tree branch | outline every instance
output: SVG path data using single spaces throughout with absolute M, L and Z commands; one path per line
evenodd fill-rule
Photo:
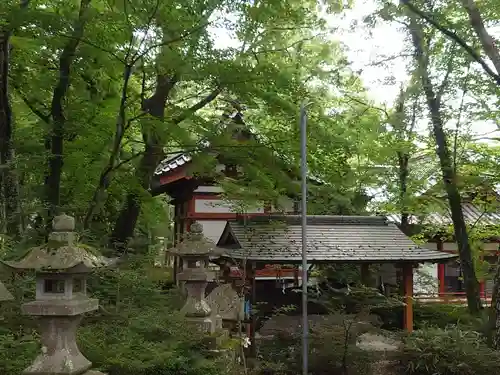
M 500 75 L 500 52 L 498 48 L 495 44 L 493 37 L 487 32 L 480 12 L 474 0 L 462 0 L 462 3 L 469 16 L 470 23 L 482 45 L 483 49 L 486 54 L 490 59 L 495 67 L 498 74 L 497 76 Z
M 486 61 L 470 46 L 458 35 L 454 32 L 441 25 L 437 22 L 430 16 L 416 7 L 408 0 L 401 0 L 401 4 L 402 3 L 411 11 L 426 21 L 442 33 L 462 47 L 473 59 L 481 65 L 483 69 L 490 77 L 494 79 L 497 85 L 500 85 L 500 74 L 496 74 L 488 65 Z
M 77 39 L 80 43 L 88 45 L 96 49 L 111 55 L 113 57 L 117 60 L 123 64 L 125 64 L 125 60 L 112 51 L 102 47 L 95 43 L 84 38 Z M 60 37 L 67 38 L 73 40 L 75 39 L 75 35 L 59 34 Z
M 50 115 L 44 114 L 41 110 L 36 107 L 34 102 L 27 98 L 21 91 L 18 85 L 13 84 L 12 87 L 14 88 L 21 99 L 30 110 L 38 117 L 44 122 L 48 124 L 50 123 Z
M 447 87 L 449 82 L 449 78 L 453 69 L 453 58 L 455 47 L 455 42 L 450 48 L 450 50 L 448 54 L 449 55 L 446 70 L 445 75 L 438 89 L 438 91 L 436 95 L 436 99 L 438 103 L 438 105 L 442 105 L 441 104 L 442 97 Z
M 145 49 L 143 53 L 133 58 L 131 63 L 132 65 L 136 63 L 141 57 L 146 55 L 153 50 L 159 47 L 161 47 L 169 45 L 176 42 L 181 41 L 187 37 L 203 29 L 208 26 L 211 22 L 205 22 L 193 28 L 182 34 L 177 37 L 172 38 L 153 45 Z
M 193 114 L 200 109 L 201 109 L 216 99 L 217 97 L 221 92 L 222 91 L 220 87 L 218 87 L 197 103 L 184 111 L 182 114 L 173 119 L 173 124 L 178 124 L 183 121 L 188 117 Z

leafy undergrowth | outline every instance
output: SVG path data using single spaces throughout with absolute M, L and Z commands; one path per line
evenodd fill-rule
M 444 328 L 451 325 L 455 325 L 477 329 L 481 329 L 483 323 L 482 318 L 471 316 L 468 312 L 466 307 L 458 305 L 446 304 L 427 304 L 417 303 L 414 307 L 414 323 L 416 329 L 424 328 L 430 326 Z M 389 308 L 376 308 L 371 311 L 382 319 L 383 323 L 382 328 L 392 330 L 400 330 L 403 326 L 403 307 L 393 307 Z
M 371 375 L 371 365 L 379 357 L 373 353 L 361 350 L 356 345 L 356 341 L 359 335 L 367 331 L 366 325 L 356 325 L 347 330 L 345 324 L 327 324 L 311 331 L 309 338 L 309 373 L 313 375 L 339 375 L 343 374 L 356 375 Z M 260 375 L 295 375 L 301 373 L 302 359 L 302 348 L 301 335 L 294 332 L 290 333 L 277 334 L 273 339 L 263 339 L 259 347 L 260 363 L 255 372 Z M 368 331 L 376 328 L 372 327 Z
M 86 315 L 78 332 L 79 347 L 86 357 L 93 362 L 95 368 L 112 375 L 220 375 L 229 374 L 232 370 L 224 358 L 205 358 L 200 335 L 195 333 L 193 329 L 186 329 L 185 323 L 178 312 L 182 300 L 175 290 L 164 293 L 156 277 L 149 277 L 146 262 L 126 266 L 120 269 L 101 270 L 89 279 L 89 292 L 92 296 L 100 299 L 101 307 L 99 311 Z M 0 335 L 0 373 L 12 375 L 18 374 L 29 365 L 39 352 L 39 342 L 33 319 L 20 316 L 20 299 L 12 303 L 2 304 L 1 309 L 3 320 Z M 18 297 L 31 289 L 23 279 L 10 284 L 9 287 Z
M 424 375 L 479 375 L 500 374 L 500 353 L 491 349 L 487 346 L 483 337 L 477 332 L 463 330 L 456 326 L 444 329 L 436 328 L 429 328 L 416 331 L 406 338 L 404 351 L 401 355 L 401 363 L 407 374 Z

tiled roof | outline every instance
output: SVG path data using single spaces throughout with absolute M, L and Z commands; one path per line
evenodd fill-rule
M 388 222 L 385 217 L 371 216 L 307 216 L 307 223 L 308 262 L 390 262 L 402 262 L 443 261 L 457 256 L 420 247 L 399 230 L 395 224 Z M 288 216 L 270 216 L 248 219 L 246 223 L 237 220 L 228 222 L 218 245 L 228 249 L 228 255 L 235 259 L 258 260 L 273 262 L 301 262 L 301 217 L 297 215 Z M 238 245 L 230 245 L 229 237 L 233 237 Z
M 471 203 L 463 203 L 462 206 L 464 217 L 467 224 L 474 225 L 474 224 L 487 226 L 500 224 L 500 213 L 496 212 L 486 212 L 475 205 Z M 413 214 L 410 218 L 410 223 L 415 224 L 420 223 L 426 225 L 452 225 L 451 215 L 448 208 L 443 205 L 441 212 L 436 212 L 422 215 L 422 217 L 418 217 Z M 400 223 L 400 215 L 393 214 L 387 216 L 389 221 L 396 223 Z
M 180 153 L 172 157 L 164 159 L 160 163 L 156 168 L 154 174 L 159 175 L 166 173 L 177 168 L 178 167 L 183 165 L 192 160 L 192 156 L 182 153 Z

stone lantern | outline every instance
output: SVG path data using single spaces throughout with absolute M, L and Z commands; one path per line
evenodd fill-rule
M 42 352 L 24 372 L 24 374 L 43 375 L 96 375 L 102 373 L 94 371 L 88 371 L 91 367 L 91 362 L 84 357 L 77 346 L 76 339 L 76 332 L 83 314 L 98 309 L 98 299 L 87 298 L 86 287 L 86 280 L 89 273 L 96 267 L 105 265 L 104 258 L 97 257 L 75 243 L 75 218 L 65 215 L 54 217 L 53 224 L 53 231 L 49 236 L 48 243 L 40 247 L 32 248 L 19 262 L 3 262 L 8 266 L 18 271 L 27 270 L 35 270 L 36 276 L 36 300 L 22 305 L 23 314 L 38 317 L 41 336 Z
M 215 280 L 215 272 L 208 269 L 210 257 L 222 255 L 224 250 L 217 248 L 214 242 L 206 238 L 203 234 L 203 229 L 200 223 L 195 222 L 191 224 L 190 229 L 183 241 L 178 244 L 175 248 L 168 251 L 173 255 L 180 256 L 182 263 L 182 270 L 177 276 L 179 281 L 183 282 L 187 293 L 187 300 L 181 311 L 186 317 L 188 321 L 196 325 L 202 332 L 213 333 L 218 329 L 222 327 L 222 322 L 220 318 L 211 316 L 211 309 L 205 298 L 205 292 L 208 282 Z

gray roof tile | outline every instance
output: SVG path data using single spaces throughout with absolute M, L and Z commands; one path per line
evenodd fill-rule
M 307 216 L 308 262 L 402 262 L 445 261 L 457 256 L 420 247 L 409 238 L 395 225 L 387 221 L 386 217 L 370 216 Z M 301 217 L 297 215 L 287 216 L 270 216 L 247 219 L 246 223 L 239 220 L 229 221 L 221 238 L 218 245 L 227 248 L 228 255 L 236 259 L 276 262 L 301 262 Z M 229 244 L 228 237 L 232 237 L 237 241 L 237 246 Z M 230 236 L 224 236 L 227 231 Z

